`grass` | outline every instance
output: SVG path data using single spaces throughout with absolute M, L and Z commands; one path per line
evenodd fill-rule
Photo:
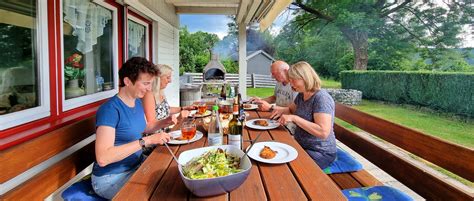
M 264 98 L 268 97 L 273 95 L 274 91 L 274 89 L 272 88 L 247 88 L 247 96 L 250 97 L 255 97 L 253 96 Z
M 254 96 L 263 98 L 268 97 L 273 95 L 274 91 L 274 89 L 272 88 L 247 88 L 247 96 L 250 97 Z M 340 82 L 334 80 L 322 78 L 322 87 L 325 88 L 341 88 L 341 86 Z
M 425 111 L 421 111 L 413 108 L 406 108 L 399 105 L 383 103 L 383 102 L 363 100 L 361 104 L 353 107 L 362 111 L 402 125 L 445 140 L 468 147 L 474 148 L 474 124 L 467 122 L 458 121 L 452 118 L 445 117 L 437 114 Z
M 341 83 L 337 81 L 330 79 L 321 78 L 322 84 L 322 88 L 341 88 Z

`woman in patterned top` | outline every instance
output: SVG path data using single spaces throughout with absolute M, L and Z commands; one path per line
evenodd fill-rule
M 293 90 L 299 93 L 293 102 L 288 107 L 275 109 L 271 117 L 279 120 L 283 125 L 289 122 L 294 122 L 297 126 L 294 136 L 297 141 L 321 168 L 326 168 L 329 164 L 335 160 L 336 154 L 336 144 L 335 135 L 333 130 L 335 107 L 334 101 L 327 91 L 321 88 L 321 80 L 313 68 L 307 62 L 301 61 L 291 66 L 288 72 L 288 76 Z
M 185 116 L 185 117 L 189 114 L 189 110 L 195 109 L 195 106 L 177 107 L 171 107 L 168 102 L 164 93 L 163 93 L 168 84 L 172 82 L 171 78 L 173 70 L 169 65 L 159 64 L 155 66 L 160 71 L 160 75 L 156 77 L 152 87 L 152 92 L 147 92 L 143 98 L 143 105 L 145 112 L 146 119 L 148 123 L 156 121 L 160 121 L 167 118 L 171 117 L 174 124 L 178 123 L 177 122 L 177 115 L 173 115 L 181 112 L 181 116 Z M 154 147 L 148 148 L 144 151 L 145 156 L 150 154 Z M 149 135 L 148 133 L 144 136 Z

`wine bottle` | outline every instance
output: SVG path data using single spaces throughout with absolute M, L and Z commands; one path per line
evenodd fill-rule
M 239 116 L 239 108 L 238 99 L 237 97 L 234 101 L 233 110 L 233 117 L 229 123 L 229 125 L 228 144 L 236 147 L 240 149 L 242 149 L 242 132 L 243 124 Z

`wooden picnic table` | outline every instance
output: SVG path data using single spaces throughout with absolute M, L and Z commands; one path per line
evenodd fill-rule
M 285 164 L 269 164 L 252 161 L 253 166 L 249 175 L 245 182 L 238 188 L 229 193 L 215 196 L 202 198 L 194 196 L 185 186 L 179 174 L 177 163 L 173 160 L 171 155 L 164 146 L 158 146 L 144 162 L 125 185 L 114 198 L 114 200 L 346 200 L 338 186 L 329 176 L 324 173 L 284 127 L 280 126 L 279 128 L 266 131 L 262 131 L 245 128 L 243 132 L 243 139 L 246 140 L 254 139 L 261 131 L 262 133 L 258 141 L 275 141 L 287 144 L 295 148 L 298 153 L 298 157 L 294 160 Z M 207 146 L 206 132 L 198 127 L 205 135 L 203 138 L 193 143 L 170 147 L 178 157 L 181 152 L 188 150 Z M 250 111 L 248 119 L 252 119 L 262 117 L 268 117 L 270 113 L 262 112 Z M 244 147 L 250 146 L 248 142 L 244 142 Z

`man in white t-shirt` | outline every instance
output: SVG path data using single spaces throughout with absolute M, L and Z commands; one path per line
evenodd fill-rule
M 264 111 L 270 111 L 276 108 L 281 107 L 286 107 L 293 102 L 297 95 L 297 92 L 293 91 L 290 85 L 289 80 L 287 74 L 289 66 L 286 62 L 282 61 L 275 61 L 271 66 L 271 72 L 272 76 L 276 79 L 277 83 L 274 91 L 274 95 L 262 99 L 258 98 L 253 98 L 249 100 L 259 104 L 259 110 Z M 293 125 L 287 125 L 287 128 L 293 133 L 294 130 Z M 272 104 L 275 103 L 275 105 Z

